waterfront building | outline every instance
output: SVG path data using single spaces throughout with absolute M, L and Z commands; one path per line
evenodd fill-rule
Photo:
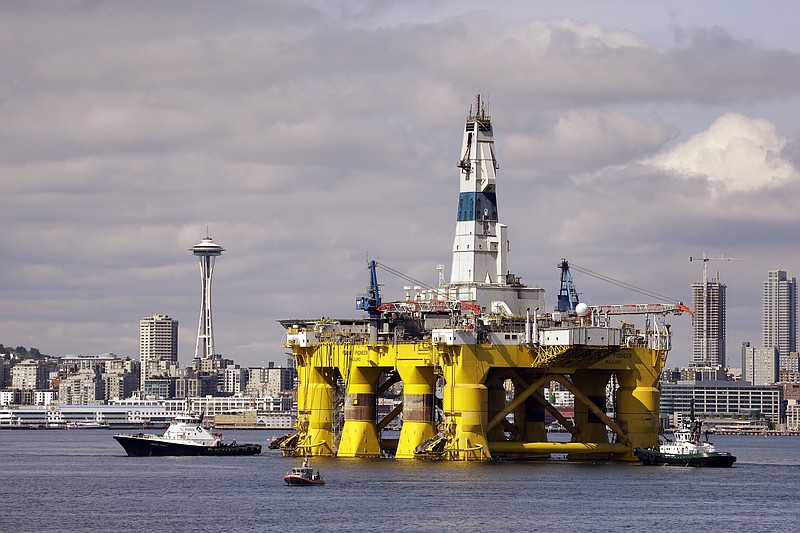
M 742 349 L 742 371 L 743 369 L 742 381 L 748 382 L 754 385 L 769 385 L 779 381 L 779 358 L 777 346 L 759 347 L 751 347 L 749 342 L 743 342 Z
M 779 379 L 781 382 L 794 383 L 800 383 L 800 371 L 780 370 L 779 375 Z
M 244 392 L 247 384 L 247 369 L 242 368 L 236 364 L 229 364 L 223 371 L 224 382 L 223 383 L 223 392 L 234 394 Z
M 660 380 L 662 382 L 695 381 L 724 381 L 728 379 L 728 374 L 725 368 L 718 366 L 689 366 L 687 367 L 677 367 L 670 369 L 665 368 L 662 372 Z
M 743 381 L 743 367 L 734 367 L 728 366 L 726 370 L 726 376 L 721 380 L 738 381 Z
M 1 356 L 4 354 L 0 354 L 0 389 L 3 389 L 10 385 L 11 377 L 10 371 L 11 369 L 11 364 L 9 360 Z
M 104 383 L 105 399 L 107 401 L 124 399 L 132 396 L 136 391 L 140 390 L 140 378 L 139 373 L 127 372 L 121 372 L 117 370 L 113 370 L 110 372 L 106 372 L 101 375 Z
M 115 401 L 110 404 L 72 404 L 54 403 L 38 405 L 14 405 L 19 402 L 2 403 L 8 391 L 0 391 L 0 427 L 65 427 L 68 422 L 97 422 L 119 428 L 151 426 L 166 426 L 176 415 L 186 413 L 205 413 L 208 422 L 213 422 L 215 417 L 228 417 L 227 427 L 250 427 L 291 429 L 296 421 L 296 411 L 292 411 L 291 398 L 287 396 L 261 398 L 231 397 L 217 397 L 146 401 L 131 399 Z
M 75 371 L 92 368 L 98 368 L 101 372 L 105 372 L 105 367 L 107 363 L 118 359 L 118 356 L 112 353 L 106 353 L 97 355 L 67 355 L 60 358 L 59 368 L 70 368 Z
M 797 285 L 795 277 L 789 278 L 784 270 L 773 270 L 768 272 L 768 278 L 763 284 L 762 311 L 762 330 L 764 346 L 777 346 L 779 354 L 779 369 L 798 370 L 792 367 L 791 353 L 797 351 Z M 798 359 L 794 358 L 795 365 Z
M 800 431 L 800 400 L 796 399 L 788 399 L 786 406 L 786 429 L 790 431 Z
M 141 390 L 141 398 L 148 400 L 163 400 L 173 398 L 175 397 L 176 385 L 177 378 L 165 377 L 154 377 L 146 379 Z
M 0 406 L 17 405 L 21 403 L 21 391 L 18 389 L 5 389 L 0 391 Z
M 165 400 L 163 404 L 167 412 L 178 413 L 188 412 L 203 413 L 205 418 L 216 425 L 218 417 L 224 427 L 234 427 L 292 428 L 296 417 L 296 412 L 293 408 L 291 395 L 280 395 L 272 397 L 248 397 L 241 395 L 224 397 L 212 397 Z
M 692 306 L 694 313 L 692 325 L 692 341 L 693 351 L 691 365 L 699 367 L 718 367 L 723 369 L 726 365 L 726 285 L 720 283 L 718 279 L 714 278 L 710 280 L 704 279 L 703 283 L 695 283 L 691 284 Z
M 51 372 L 50 381 L 56 382 L 74 377 L 81 371 L 90 370 L 99 372 L 103 381 L 104 399 L 109 400 L 123 399 L 132 395 L 140 388 L 140 376 L 141 368 L 138 360 L 127 357 L 122 357 L 112 353 L 106 353 L 97 355 L 68 355 L 60 358 L 58 369 L 55 373 Z
M 10 371 L 11 377 L 11 388 L 23 390 L 29 390 L 44 389 L 48 388 L 48 369 L 45 364 L 41 359 L 26 359 L 12 366 Z
M 175 383 L 175 398 L 181 399 L 195 397 L 202 397 L 214 395 L 217 391 L 217 378 L 216 374 L 207 374 L 194 371 L 183 376 L 176 378 Z
M 795 383 L 779 382 L 775 384 L 783 388 L 783 396 L 785 401 L 792 400 L 800 401 L 800 383 Z
M 283 392 L 294 388 L 294 381 L 296 374 L 294 367 L 276 367 L 271 361 L 268 367 L 252 367 L 247 369 L 248 376 L 246 390 L 248 395 L 265 396 L 277 396 Z
M 40 390 L 34 391 L 33 405 L 42 406 L 47 406 L 58 403 L 59 391 L 56 389 L 50 389 L 48 390 Z
M 784 401 L 795 400 L 800 401 L 800 371 L 781 370 L 779 373 L 779 381 L 775 384 L 783 388 Z
M 230 365 L 236 364 L 233 360 L 222 357 L 220 354 L 214 354 L 211 356 L 195 362 L 200 364 L 194 367 L 198 372 L 205 373 L 219 373 Z
M 795 351 L 792 352 L 790 352 L 784 363 L 780 365 L 780 370 L 784 370 L 792 372 L 800 372 L 800 354 Z
M 165 426 L 173 419 L 175 413 L 168 413 L 162 404 L 143 404 L 131 402 L 127 402 L 117 405 L 77 404 L 73 405 L 59 404 L 28 406 L 21 406 L 0 408 L 0 427 L 64 427 L 71 422 L 96 422 L 122 428 L 127 427 L 141 427 L 147 424 Z
M 681 381 L 676 383 L 662 383 L 660 405 L 661 413 L 671 415 L 679 413 L 683 416 L 689 416 L 693 400 L 696 414 L 701 417 L 756 419 L 764 418 L 772 424 L 778 424 L 781 420 L 781 405 L 783 401 L 783 390 L 781 386 L 767 385 L 752 385 L 743 382 L 715 381 L 703 382 Z
M 60 380 L 58 396 L 60 404 L 75 404 L 80 405 L 100 403 L 105 403 L 105 383 L 101 376 L 100 371 L 96 368 L 87 368 L 80 370 L 76 374 Z
M 201 307 L 193 366 L 199 370 L 202 366 L 201 361 L 205 359 L 211 359 L 215 353 L 213 327 L 211 299 L 211 284 L 216 257 L 221 255 L 226 250 L 217 244 L 207 235 L 202 241 L 189 249 L 194 255 L 198 257 L 201 277 Z
M 155 314 L 149 317 L 145 317 L 140 320 L 140 387 L 143 392 L 148 379 L 163 375 L 160 369 L 161 362 L 171 362 L 177 364 L 178 358 L 178 321 L 173 319 L 166 315 Z

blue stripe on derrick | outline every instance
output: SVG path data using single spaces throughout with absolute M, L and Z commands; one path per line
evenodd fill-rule
M 458 212 L 457 221 L 474 221 L 479 220 L 498 221 L 498 214 L 496 192 L 490 192 L 486 193 L 480 192 L 461 192 L 459 198 Z

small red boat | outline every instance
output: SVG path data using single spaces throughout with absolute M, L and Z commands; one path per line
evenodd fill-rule
M 294 467 L 284 476 L 284 480 L 288 485 L 295 486 L 324 485 L 325 482 L 318 470 L 315 472 L 308 462 L 308 458 L 304 458 L 302 466 L 298 467 Z

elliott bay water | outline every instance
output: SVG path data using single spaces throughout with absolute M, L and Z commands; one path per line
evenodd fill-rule
M 606 462 L 545 461 L 469 463 L 382 459 L 312 459 L 312 466 L 320 469 L 328 484 L 320 487 L 289 487 L 281 480 L 287 470 L 301 461 L 265 448 L 272 431 L 227 431 L 225 439 L 265 444 L 262 455 L 247 457 L 127 457 L 108 430 L 0 430 L 0 531 L 283 531 L 648 531 L 782 531 L 796 528 L 796 505 L 800 491 L 800 437 L 715 436 L 716 448 L 732 452 L 739 459 L 731 469 L 656 467 Z

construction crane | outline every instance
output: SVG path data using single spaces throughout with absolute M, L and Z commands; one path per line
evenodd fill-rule
M 703 261 L 703 281 L 704 285 L 708 283 L 707 270 L 707 263 L 712 260 L 727 261 L 743 260 L 741 258 L 728 255 L 727 257 L 724 253 L 720 254 L 716 254 L 711 252 L 702 251 L 702 257 L 689 257 L 690 261 Z
M 719 261 L 730 261 L 741 260 L 741 258 L 728 255 L 702 251 L 702 257 L 689 257 L 689 261 L 703 261 L 703 266 L 702 325 L 703 336 L 702 351 L 702 359 L 704 363 L 708 363 L 708 331 L 709 327 L 708 306 L 708 275 L 707 270 L 708 262 L 712 260 Z M 719 282 L 719 273 L 717 273 L 717 282 Z

